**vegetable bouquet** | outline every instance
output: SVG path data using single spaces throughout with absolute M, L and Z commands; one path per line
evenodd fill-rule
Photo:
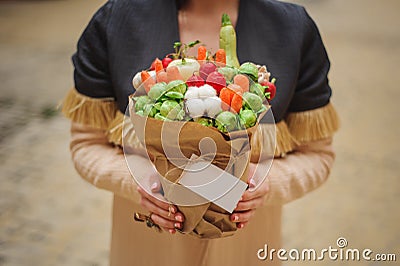
M 179 199 L 179 193 L 193 197 L 186 191 L 182 191 L 182 186 L 178 184 L 186 165 L 190 162 L 193 155 L 204 160 L 208 158 L 212 164 L 229 173 L 246 183 L 248 177 L 247 168 L 250 161 L 250 140 L 259 121 L 269 108 L 269 102 L 275 95 L 274 79 L 270 80 L 270 74 L 265 66 L 259 66 L 249 62 L 239 65 L 236 54 L 236 34 L 228 16 L 223 14 L 220 35 L 220 49 L 213 55 L 198 41 L 187 44 L 174 43 L 175 53 L 167 55 L 164 59 L 155 59 L 150 68 L 137 73 L 133 79 L 135 94 L 131 97 L 130 108 L 130 116 L 139 140 L 145 145 L 149 157 L 159 173 L 164 178 L 160 178 L 165 198 L 170 202 L 177 205 L 186 218 L 182 232 L 202 238 L 216 238 L 232 235 L 236 230 L 236 224 L 229 220 L 229 212 L 210 202 L 192 202 Z M 197 45 L 197 58 L 186 57 L 187 50 Z M 210 137 L 214 143 L 214 149 L 202 146 L 202 141 Z

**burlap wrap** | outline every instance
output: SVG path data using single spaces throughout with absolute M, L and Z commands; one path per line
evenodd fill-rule
M 214 128 L 209 128 L 193 122 L 165 122 L 151 118 L 141 116 L 131 112 L 131 120 L 135 129 L 138 139 L 145 145 L 148 154 L 161 176 L 165 177 L 160 179 L 164 192 L 164 197 L 172 203 L 177 204 L 179 211 L 183 213 L 185 217 L 182 233 L 208 239 L 224 237 L 233 235 L 237 229 L 236 224 L 230 221 L 228 212 L 212 203 L 199 200 L 201 203 L 194 206 L 188 206 L 192 202 L 196 202 L 197 195 L 181 185 L 176 184 L 183 171 L 181 166 L 177 167 L 175 162 L 165 154 L 165 149 L 174 150 L 179 150 L 184 154 L 187 159 L 193 155 L 205 157 L 210 156 L 200 152 L 200 141 L 205 138 L 210 138 L 216 143 L 216 153 L 212 163 L 222 169 L 241 179 L 243 181 L 247 183 L 248 175 L 248 168 L 250 157 L 250 147 L 249 142 L 252 135 L 256 129 L 256 126 L 246 130 L 233 132 L 228 136 L 220 132 Z M 179 129 L 179 141 L 174 144 L 174 141 L 162 140 L 162 136 L 169 135 L 168 133 L 178 132 Z M 187 200 L 188 204 L 179 204 Z M 179 142 L 179 147 L 173 147 L 178 145 Z

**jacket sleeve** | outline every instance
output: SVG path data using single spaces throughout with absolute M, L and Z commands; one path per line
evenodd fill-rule
M 137 185 L 129 170 L 124 156 L 123 151 L 120 147 L 111 145 L 105 134 L 104 130 L 98 129 L 82 124 L 72 122 L 71 129 L 71 138 L 70 147 L 72 160 L 77 171 L 81 177 L 90 183 L 99 188 L 107 190 L 133 201 L 139 202 L 139 195 L 136 189 Z M 149 169 L 145 166 L 149 164 L 148 159 L 143 156 L 142 148 L 137 147 L 136 152 L 125 156 L 130 156 L 129 160 L 135 160 L 143 168 L 134 172 L 143 175 L 149 174 Z
M 295 151 L 284 157 L 280 158 L 274 160 L 268 176 L 266 180 L 269 184 L 270 189 L 265 202 L 267 205 L 276 204 L 284 204 L 299 198 L 323 184 L 327 179 L 330 173 L 335 158 L 335 154 L 332 147 L 332 138 L 328 138 L 320 140 L 312 141 L 302 144 L 297 147 Z

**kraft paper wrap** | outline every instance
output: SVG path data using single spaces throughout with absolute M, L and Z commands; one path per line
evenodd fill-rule
M 181 185 L 175 184 L 178 182 L 184 167 L 178 167 L 172 163 L 170 159 L 165 155 L 164 149 L 179 149 L 188 159 L 194 154 L 200 158 L 209 157 L 211 154 L 205 154 L 200 152 L 199 145 L 200 141 L 205 138 L 210 138 L 216 143 L 216 153 L 212 163 L 218 167 L 223 169 L 247 183 L 248 175 L 248 167 L 250 159 L 250 148 L 249 141 L 257 126 L 244 130 L 233 132 L 228 137 L 214 128 L 209 128 L 193 122 L 165 122 L 151 118 L 141 116 L 131 112 L 130 116 L 138 138 L 146 147 L 148 155 L 154 164 L 160 175 L 166 177 L 160 179 L 164 192 L 164 197 L 172 203 L 177 202 L 193 201 L 199 196 Z M 177 206 L 180 212 L 184 213 L 185 219 L 181 232 L 190 235 L 206 239 L 219 238 L 233 235 L 237 229 L 235 223 L 231 222 L 229 218 L 230 214 L 226 211 L 214 204 L 209 202 L 205 203 L 204 198 L 200 205 L 190 206 L 186 204 L 178 204 Z M 179 147 L 174 147 L 173 141 L 165 141 L 162 144 L 162 130 L 166 131 L 177 132 L 177 128 L 180 128 L 179 141 Z

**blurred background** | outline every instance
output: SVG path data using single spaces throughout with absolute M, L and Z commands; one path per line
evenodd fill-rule
M 107 265 L 110 238 L 111 194 L 97 189 L 83 181 L 73 169 L 68 148 L 69 134 L 69 122 L 55 109 L 68 89 L 73 86 L 71 58 L 80 35 L 93 14 L 105 1 L 101 0 L 43 1 L 0 1 L 0 265 Z M 337 160 L 329 180 L 319 189 L 300 199 L 285 206 L 283 232 L 285 249 L 308 248 L 321 249 L 336 245 L 338 237 L 345 237 L 349 248 L 370 249 L 377 253 L 395 253 L 400 262 L 400 158 L 400 146 L 398 142 L 400 134 L 398 103 L 400 78 L 399 72 L 400 58 L 400 0 L 302 0 L 293 2 L 303 4 L 318 24 L 332 63 L 330 78 L 333 91 L 333 101 L 341 117 L 341 131 L 334 137 Z M 394 263 L 332 261 L 325 260 L 317 265 L 399 265 Z M 288 262 L 283 265 L 299 265 L 299 262 Z

